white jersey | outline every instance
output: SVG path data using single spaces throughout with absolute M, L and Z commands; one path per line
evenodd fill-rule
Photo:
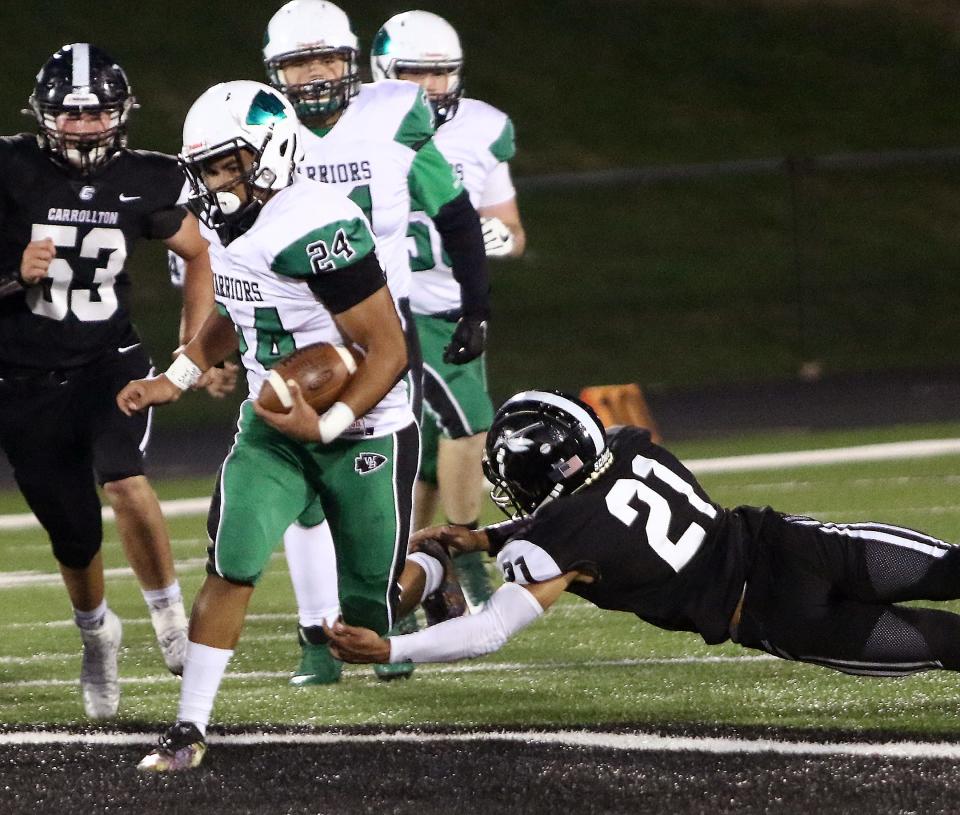
M 515 150 L 513 125 L 507 115 L 491 105 L 475 99 L 464 98 L 460 102 L 455 115 L 437 129 L 433 142 L 454 169 L 467 191 L 475 209 L 502 203 L 516 197 L 507 162 L 514 157 Z M 460 288 L 453 276 L 449 261 L 442 249 L 441 239 L 431 219 L 424 212 L 414 211 L 411 215 L 407 241 L 413 275 L 411 306 L 413 313 L 432 314 L 457 309 L 461 307 Z
M 216 307 L 234 322 L 239 339 L 239 349 L 246 372 L 250 398 L 255 399 L 271 366 L 294 350 L 316 342 L 344 343 L 331 313 L 313 292 L 324 284 L 325 275 L 349 273 L 351 266 L 374 251 L 375 243 L 366 219 L 356 205 L 319 184 L 296 183 L 278 192 L 266 203 L 250 229 L 224 247 L 208 229 L 204 232 L 209 241 Z M 400 380 L 379 403 L 348 430 L 344 436 L 383 436 L 407 426 L 413 419 L 406 397 L 406 383 Z
M 339 120 L 322 136 L 302 125 L 301 145 L 306 155 L 296 168 L 303 177 L 335 185 L 364 211 L 378 240 L 378 254 L 387 274 L 389 289 L 396 300 L 410 296 L 410 265 L 405 239 L 411 206 L 408 178 L 418 149 L 434 132 L 432 114 L 422 90 L 414 83 L 390 80 L 363 84 L 358 95 L 352 99 Z

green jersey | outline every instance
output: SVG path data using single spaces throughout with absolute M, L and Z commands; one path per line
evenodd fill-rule
M 214 280 L 214 293 L 218 310 L 232 320 L 236 328 L 242 361 L 246 370 L 250 398 L 255 400 L 271 366 L 297 348 L 323 341 L 341 345 L 344 341 L 323 294 L 333 285 L 342 291 L 353 266 L 374 252 L 375 242 L 366 218 L 355 204 L 320 184 L 296 183 L 276 193 L 265 205 L 250 229 L 225 247 L 208 232 Z M 408 425 L 413 418 L 407 402 L 405 382 L 398 382 L 370 412 L 359 418 L 344 436 L 383 436 Z
M 430 218 L 462 191 L 461 182 L 433 143 L 434 127 L 432 110 L 422 89 L 410 82 L 386 80 L 362 85 L 358 95 L 352 99 L 340 118 L 331 128 L 317 129 L 302 128 L 301 144 L 305 156 L 296 169 L 304 177 L 336 186 L 358 204 L 368 218 L 377 239 L 377 250 L 387 274 L 388 284 L 395 299 L 410 296 L 410 266 L 406 235 L 411 209 L 423 209 Z

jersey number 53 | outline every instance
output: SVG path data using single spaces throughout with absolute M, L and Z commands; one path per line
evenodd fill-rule
M 80 244 L 79 257 L 97 260 L 106 252 L 105 265 L 95 268 L 92 283 L 83 288 L 70 288 L 75 283 L 74 270 L 65 258 L 57 256 L 50 262 L 47 278 L 39 284 L 28 289 L 26 296 L 27 305 L 35 314 L 55 320 L 64 320 L 70 311 L 81 321 L 103 321 L 109 319 L 117 309 L 118 303 L 114 285 L 116 277 L 122 270 L 127 254 L 125 239 L 121 230 L 107 227 L 95 227 L 86 234 Z M 76 249 L 79 228 L 73 226 L 33 224 L 31 240 L 52 239 L 58 249 Z

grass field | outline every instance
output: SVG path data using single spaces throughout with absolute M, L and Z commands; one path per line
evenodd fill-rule
M 109 598 L 126 623 L 121 665 L 123 696 L 119 719 L 94 725 L 84 719 L 78 690 L 79 642 L 46 544 L 35 528 L 0 533 L 0 813 L 158 812 L 245 815 L 373 812 L 555 815 L 559 808 L 594 813 L 806 813 L 826 810 L 887 813 L 960 811 L 960 751 L 954 743 L 960 694 L 954 673 L 931 673 L 894 681 L 851 677 L 726 646 L 708 648 L 695 636 L 660 632 L 624 614 L 601 612 L 571 597 L 493 656 L 468 664 L 418 666 L 411 680 L 382 685 L 367 667 L 349 667 L 337 686 L 294 690 L 285 681 L 297 660 L 292 593 L 282 557 L 278 555 L 254 598 L 251 615 L 214 710 L 210 753 L 200 768 L 185 775 L 155 778 L 134 769 L 158 730 L 175 715 L 179 686 L 164 670 L 134 581 L 122 561 L 112 525 L 108 524 Z M 835 520 L 872 519 L 909 524 L 955 541 L 960 538 L 960 454 L 932 458 L 704 475 L 702 482 L 720 502 L 764 504 Z M 960 437 L 960 424 L 809 434 L 775 433 L 679 445 L 677 451 L 691 461 L 754 453 Z M 203 580 L 203 518 L 185 517 L 170 520 L 182 583 L 189 598 Z M 204 495 L 210 486 L 208 478 L 157 484 L 164 500 Z M 0 494 L 0 523 L 25 510 L 17 495 Z
M 817 668 L 774 660 L 733 646 L 707 647 L 695 636 L 657 631 L 626 614 L 602 612 L 572 597 L 493 656 L 467 664 L 419 667 L 411 681 L 382 685 L 365 667 L 349 667 L 337 687 L 293 689 L 285 681 L 297 658 L 293 599 L 284 559 L 278 554 L 253 599 L 250 618 L 219 697 L 213 721 L 226 725 L 522 726 L 671 725 L 768 725 L 815 730 L 897 731 L 928 735 L 956 733 L 960 689 L 953 674 L 932 673 L 896 681 L 853 678 Z M 69 607 L 43 536 L 35 528 L 0 533 L 0 722 L 9 726 L 85 726 L 78 690 L 79 639 L 69 618 Z M 952 540 L 960 540 L 960 455 L 936 458 L 709 475 L 701 479 L 711 495 L 724 504 L 771 504 L 779 509 L 836 521 L 877 520 L 906 524 Z M 112 524 L 108 524 L 105 548 L 111 604 L 126 622 L 121 671 L 124 685 L 119 724 L 155 726 L 174 716 L 179 685 L 164 672 L 136 585 L 123 561 Z M 202 581 L 205 543 L 201 516 L 170 520 L 181 581 L 189 599 Z M 809 448 L 891 440 L 960 435 L 960 426 L 944 425 L 805 436 L 799 446 Z M 775 434 L 729 442 L 700 442 L 680 448 L 691 457 L 787 449 L 792 438 Z M 209 482 L 201 479 L 157 485 L 163 499 L 205 494 Z M 18 496 L 2 495 L 0 509 L 6 513 L 24 510 Z

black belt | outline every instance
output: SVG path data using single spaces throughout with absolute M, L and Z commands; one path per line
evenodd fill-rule
M 455 323 L 459 321 L 463 315 L 462 309 L 452 309 L 445 311 L 432 313 L 428 316 L 432 318 L 436 318 L 444 320 L 451 323 Z
M 63 385 L 68 382 L 75 371 L 56 370 L 54 371 L 19 372 L 6 372 L 0 371 L 0 385 L 8 385 L 20 387 L 50 387 Z

